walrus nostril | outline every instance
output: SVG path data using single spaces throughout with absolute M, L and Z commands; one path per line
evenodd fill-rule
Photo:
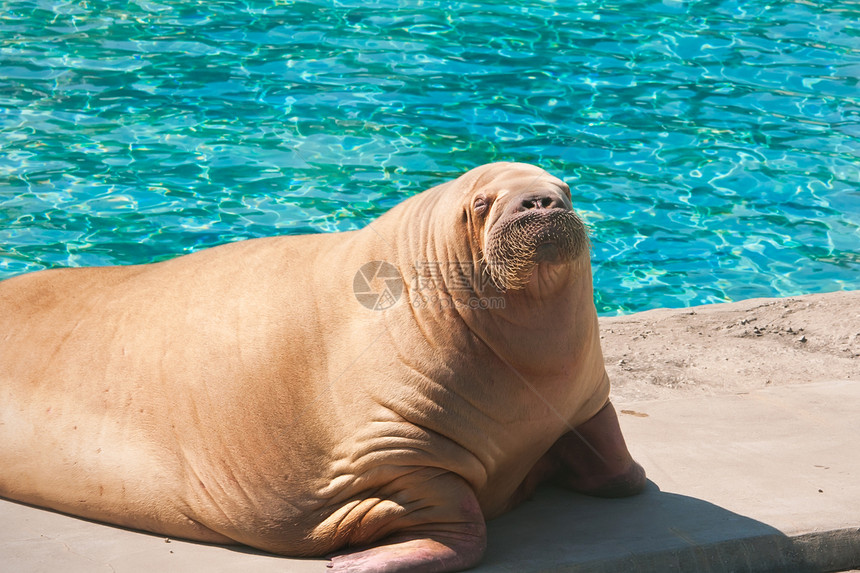
M 522 200 L 519 209 L 516 210 L 520 212 L 528 210 L 557 208 L 563 206 L 562 202 L 558 199 L 548 196 L 534 196 Z

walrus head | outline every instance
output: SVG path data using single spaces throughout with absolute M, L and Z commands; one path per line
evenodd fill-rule
M 504 291 L 523 289 L 532 279 L 537 266 L 557 268 L 569 265 L 588 249 L 589 242 L 585 227 L 572 208 L 569 186 L 536 166 L 517 163 L 491 164 L 477 176 L 471 188 L 469 210 L 476 241 L 480 247 L 484 269 L 497 289 Z

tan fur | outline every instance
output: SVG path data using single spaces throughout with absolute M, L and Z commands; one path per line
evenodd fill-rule
M 265 238 L 225 245 L 156 264 L 124 267 L 49 270 L 0 282 L 0 492 L 2 496 L 116 524 L 205 541 L 238 542 L 289 555 L 320 554 L 434 524 L 468 524 L 478 509 L 489 518 L 503 512 L 535 462 L 563 433 L 593 417 L 609 399 L 599 340 L 587 248 L 571 263 L 531 268 L 522 290 L 503 293 L 483 283 L 465 291 L 443 281 L 432 292 L 437 304 L 414 305 L 427 291 L 416 278 L 416 262 L 460 261 L 480 268 L 487 229 L 470 209 L 478 192 L 495 198 L 487 220 L 494 221 L 500 205 L 524 189 L 547 187 L 570 198 L 565 184 L 533 166 L 495 163 L 409 199 L 360 231 L 337 234 Z M 368 261 L 387 261 L 400 269 L 405 289 L 397 305 L 377 312 L 361 306 L 352 292 L 354 275 Z M 470 300 L 503 296 L 504 309 L 472 308 Z

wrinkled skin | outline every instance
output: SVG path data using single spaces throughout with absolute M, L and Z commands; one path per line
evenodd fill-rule
M 483 166 L 401 203 L 363 230 L 338 234 L 266 238 L 230 244 L 155 264 L 123 267 L 48 270 L 0 282 L 0 495 L 84 517 L 172 536 L 217 543 L 239 543 L 290 556 L 335 554 L 329 565 L 335 571 L 456 571 L 478 563 L 486 545 L 485 519 L 501 514 L 529 496 L 539 482 L 550 480 L 592 495 L 626 496 L 642 490 L 645 475 L 627 452 L 612 405 L 599 342 L 586 237 L 580 225 L 558 226 L 572 208 L 567 185 L 532 165 L 500 163 Z M 370 260 L 394 264 L 404 281 L 400 301 L 385 310 L 369 310 L 353 294 L 355 273 Z M 489 266 L 498 263 L 506 233 L 492 233 L 529 209 L 528 221 L 557 221 L 534 227 L 541 238 L 518 256 L 514 280 L 499 284 L 490 277 Z M 568 248 L 557 237 L 573 233 L 577 235 Z

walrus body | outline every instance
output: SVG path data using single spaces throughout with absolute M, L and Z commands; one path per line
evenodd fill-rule
M 553 477 L 574 489 L 599 495 L 629 495 L 642 489 L 645 475 L 626 450 L 611 406 L 599 342 L 585 232 L 575 224 L 567 185 L 534 166 L 492 163 L 407 200 L 360 231 L 323 235 L 277 237 L 233 243 L 151 265 L 49 270 L 0 281 L 0 496 L 120 525 L 207 542 L 241 543 L 285 555 L 323 555 L 350 547 L 358 549 L 331 560 L 335 570 L 457 570 L 477 563 L 485 546 L 484 519 L 499 515 L 530 494 L 537 483 Z M 372 261 L 384 261 L 399 270 L 403 292 L 396 304 L 369 308 L 354 295 L 356 272 Z M 533 244 L 511 250 L 501 229 L 527 215 Z M 397 277 L 369 283 L 376 292 Z

